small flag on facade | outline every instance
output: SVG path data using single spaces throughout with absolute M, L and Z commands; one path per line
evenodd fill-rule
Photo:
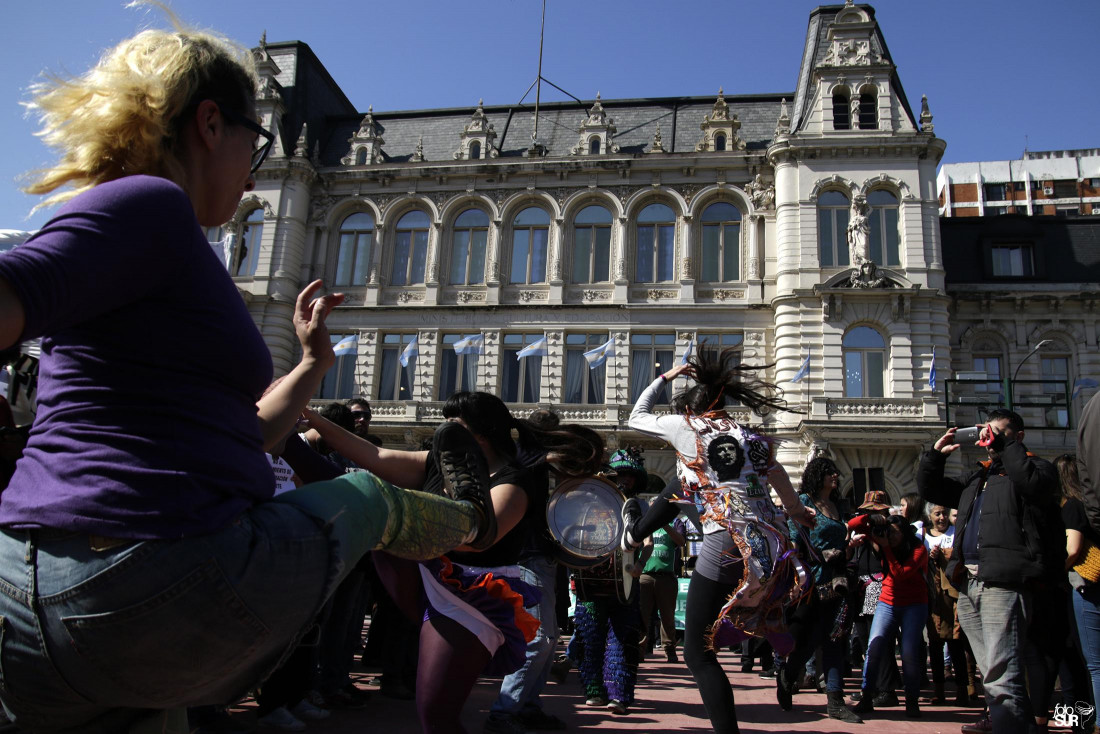
M 810 366 L 810 357 L 808 354 L 804 359 L 796 375 L 789 381 L 792 383 L 798 383 L 809 374 Z
M 333 351 L 336 356 L 340 356 L 353 355 L 357 353 L 358 335 L 351 335 L 342 339 L 334 346 Z
M 695 342 L 693 338 L 689 344 L 687 349 L 681 359 L 681 364 L 687 364 L 693 352 L 695 346 Z
M 548 344 L 547 339 L 545 336 L 517 351 L 516 357 L 518 361 L 527 357 L 538 356 L 548 356 Z
M 934 393 L 936 390 L 936 361 L 935 346 L 933 346 L 931 362 L 928 380 L 929 389 Z
M 613 337 L 602 345 L 584 353 L 583 356 L 588 363 L 590 368 L 597 368 L 601 366 L 606 362 L 607 358 L 615 356 L 615 338 Z
M 1086 388 L 1093 388 L 1100 387 L 1100 382 L 1091 378 L 1084 377 L 1082 378 L 1078 378 L 1074 383 L 1074 390 L 1071 397 L 1071 401 L 1076 399 L 1082 390 Z
M 408 367 L 410 360 L 415 360 L 418 354 L 418 336 L 414 336 L 411 341 L 402 352 L 399 359 L 400 364 L 404 367 Z
M 484 348 L 484 336 L 480 334 L 476 334 L 465 337 L 454 344 L 454 352 L 459 355 L 472 354 L 482 355 Z

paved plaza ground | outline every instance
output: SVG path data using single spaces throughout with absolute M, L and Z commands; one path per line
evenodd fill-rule
M 567 722 L 571 731 L 630 732 L 711 732 L 702 703 L 686 665 L 665 663 L 662 655 L 651 655 L 642 663 L 635 703 L 627 716 L 615 716 L 608 711 L 585 707 L 575 669 L 564 683 L 549 682 L 543 696 L 544 708 Z M 759 678 L 756 673 L 739 673 L 739 656 L 726 652 L 719 655 L 734 686 L 742 732 L 797 732 L 816 733 L 851 732 L 903 734 L 958 734 L 961 724 L 977 718 L 979 710 L 924 705 L 922 720 L 904 719 L 902 706 L 878 711 L 862 725 L 846 724 L 827 718 L 825 711 L 825 696 L 814 691 L 796 695 L 794 709 L 784 713 L 775 702 L 774 681 Z M 399 734 L 420 732 L 413 702 L 385 698 L 368 682 L 378 672 L 357 666 L 353 673 L 359 687 L 374 692 L 367 707 L 352 711 L 336 711 L 324 722 L 310 724 L 307 731 L 319 734 Z M 498 690 L 499 679 L 481 679 L 462 713 L 461 721 L 470 734 L 482 732 L 486 713 Z M 255 722 L 255 704 L 247 702 L 233 709 L 233 717 L 246 724 Z M 858 683 L 850 678 L 846 683 L 850 693 Z

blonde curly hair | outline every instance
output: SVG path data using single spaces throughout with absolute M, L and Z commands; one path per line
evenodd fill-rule
M 257 77 L 251 51 L 215 33 L 185 27 L 164 5 L 157 4 L 168 16 L 175 30 L 146 30 L 108 50 L 91 70 L 74 80 L 51 76 L 32 86 L 28 109 L 39 116 L 42 126 L 37 135 L 61 154 L 55 166 L 30 173 L 26 193 L 48 194 L 67 184 L 73 189 L 57 193 L 40 203 L 35 209 L 64 201 L 99 184 L 133 174 L 157 175 L 183 184 L 180 137 L 184 119 L 205 99 L 212 99 L 244 114 L 254 105 Z

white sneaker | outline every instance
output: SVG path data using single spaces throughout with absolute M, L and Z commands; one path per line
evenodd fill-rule
M 297 718 L 304 721 L 320 721 L 328 718 L 332 714 L 329 710 L 316 706 L 306 699 L 303 699 L 289 711 Z
M 284 705 L 273 710 L 267 714 L 257 719 L 257 723 L 262 727 L 278 729 L 284 731 L 292 731 L 296 732 L 305 731 L 306 725 L 292 714 Z

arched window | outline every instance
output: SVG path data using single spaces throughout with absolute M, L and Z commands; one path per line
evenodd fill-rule
M 819 255 L 821 267 L 849 266 L 849 254 L 847 240 L 847 227 L 849 222 L 850 204 L 848 197 L 843 193 L 834 190 L 824 192 L 818 197 L 819 235 Z
M 428 215 L 421 211 L 415 209 L 402 217 L 397 224 L 395 234 L 394 257 L 391 285 L 407 285 L 424 283 L 428 236 L 428 231 L 430 223 Z
M 870 192 L 867 196 L 867 202 L 870 208 L 869 223 L 870 228 L 869 245 L 869 256 L 877 265 L 895 266 L 900 265 L 899 230 L 899 202 L 897 197 L 889 191 L 879 189 Z
M 474 160 L 480 159 L 481 155 L 481 147 L 480 142 L 474 141 L 470 143 L 469 150 L 469 159 Z
M 359 148 L 356 154 L 356 165 L 365 165 L 367 152 L 366 148 Z
M 700 280 L 708 282 L 729 282 L 739 280 L 741 213 L 734 205 L 724 202 L 718 202 L 707 207 L 702 214 L 702 250 Z
M 845 373 L 845 396 L 855 398 L 884 397 L 885 342 L 881 334 L 870 327 L 859 326 L 853 328 L 846 333 L 842 342 Z
M 575 219 L 573 263 L 573 283 L 609 282 L 609 274 L 611 231 L 612 217 L 605 207 L 593 205 L 585 208 L 578 213 Z
M 452 248 L 450 283 L 458 285 L 471 285 L 484 283 L 486 246 L 489 223 L 489 216 L 479 209 L 469 209 L 459 215 L 455 221 Z
M 638 215 L 636 256 L 636 281 L 641 283 L 669 281 L 673 280 L 675 214 L 671 208 L 663 204 L 654 203 L 645 207 Z
M 511 266 L 511 283 L 536 283 L 545 282 L 546 278 L 547 247 L 550 218 L 545 211 L 537 207 L 528 207 L 516 215 L 513 224 L 513 242 Z
M 833 105 L 833 126 L 834 130 L 851 130 L 851 121 L 850 98 L 847 88 L 842 87 L 834 91 L 832 99 Z
M 877 94 L 874 90 L 862 91 L 859 97 L 859 117 L 858 122 L 860 130 L 874 130 L 878 128 Z
M 233 274 L 243 277 L 253 277 L 256 273 L 264 224 L 264 212 L 262 208 L 257 208 L 250 212 L 241 227 L 241 235 L 237 249 L 236 264 Z
M 371 259 L 374 223 L 370 214 L 360 212 L 351 215 L 344 219 L 340 226 L 336 272 L 333 284 L 338 286 L 365 285 L 368 276 Z
M 715 151 L 722 152 L 726 150 L 726 137 L 723 133 L 719 133 L 715 135 L 714 141 Z
M 597 137 L 593 137 L 590 141 L 590 154 L 595 155 L 599 155 L 601 151 L 601 140 Z

